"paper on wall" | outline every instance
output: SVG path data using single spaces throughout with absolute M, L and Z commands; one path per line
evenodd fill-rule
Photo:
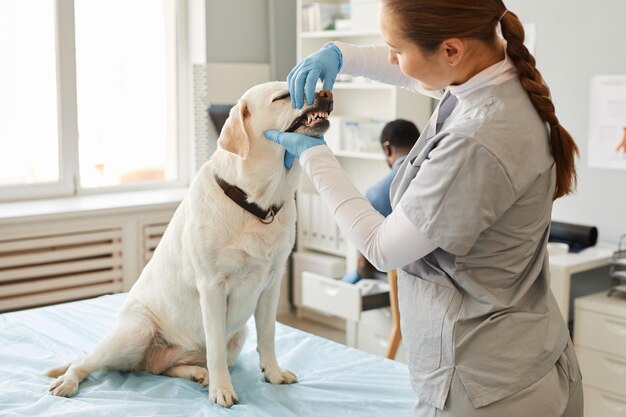
M 595 168 L 626 169 L 626 75 L 604 75 L 592 77 L 591 86 L 591 95 L 589 125 L 589 138 L 588 165 Z

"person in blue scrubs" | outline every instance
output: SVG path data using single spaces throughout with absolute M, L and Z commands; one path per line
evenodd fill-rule
M 390 197 L 390 188 L 393 180 L 399 168 L 404 161 L 407 155 L 415 144 L 420 134 L 419 130 L 415 124 L 409 121 L 401 119 L 397 119 L 386 124 L 382 130 L 380 139 L 382 149 L 385 155 L 386 161 L 391 169 L 389 173 L 377 183 L 372 186 L 367 192 L 365 196 L 374 208 L 381 214 L 386 217 L 392 212 Z M 346 274 L 342 279 L 345 282 L 355 284 L 363 278 L 373 278 L 379 271 L 359 252 L 357 256 L 357 269 Z

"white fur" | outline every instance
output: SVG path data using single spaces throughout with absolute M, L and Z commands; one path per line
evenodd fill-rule
M 296 212 L 294 197 L 300 169 L 297 163 L 288 171 L 283 166 L 284 149 L 263 137 L 263 132 L 268 129 L 285 130 L 302 111 L 291 108 L 289 98 L 272 102 L 273 98 L 287 92 L 286 84 L 277 82 L 259 85 L 248 90 L 232 110 L 218 142 L 218 149 L 195 177 L 187 195 L 176 211 L 154 255 L 131 290 L 113 329 L 88 356 L 48 371 L 48 375 L 58 377 L 49 390 L 55 395 L 70 396 L 78 392 L 78 384 L 91 372 L 101 369 L 131 371 L 145 371 L 190 379 L 209 386 L 209 399 L 227 408 L 237 401 L 227 366 L 233 363 L 243 344 L 246 321 L 255 314 L 260 364 L 267 380 L 273 384 L 297 382 L 295 374 L 279 367 L 274 352 L 275 319 L 281 279 L 287 258 L 294 244 Z M 264 224 L 230 200 L 214 181 L 214 174 L 248 192 L 249 200 L 264 208 L 277 204 L 284 204 L 271 224 Z

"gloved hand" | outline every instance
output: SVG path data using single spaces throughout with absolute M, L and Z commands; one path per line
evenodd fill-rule
M 361 277 L 356 270 L 353 271 L 348 273 L 343 276 L 341 280 L 346 283 L 352 284 L 356 284 L 358 282 L 362 279 Z
M 342 55 L 340 49 L 332 43 L 328 43 L 314 53 L 305 58 L 292 69 L 287 78 L 288 86 L 291 96 L 292 106 L 298 108 L 302 109 L 305 95 L 309 106 L 314 103 L 315 89 L 318 78 L 323 81 L 323 89 L 331 90 L 334 84 L 338 73 L 342 65 Z
M 269 130 L 264 132 L 265 137 L 283 146 L 286 150 L 284 158 L 284 166 L 289 169 L 293 166 L 293 162 L 295 158 L 299 158 L 303 152 L 312 147 L 326 144 L 326 143 L 323 137 L 319 138 L 296 133 L 281 132 L 276 130 Z

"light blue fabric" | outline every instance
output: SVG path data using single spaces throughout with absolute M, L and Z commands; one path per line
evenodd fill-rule
M 356 270 L 351 271 L 353 272 L 349 272 L 342 277 L 341 280 L 342 281 L 346 283 L 353 284 L 355 284 L 361 280 L 362 278 Z
M 116 294 L 88 300 L 0 315 L 0 416 L 53 416 L 104 416 L 111 417 L 134 416 L 167 416 L 171 417 L 222 416 L 294 417 L 317 416 L 409 416 L 416 398 L 411 389 L 406 365 L 371 355 L 334 342 L 276 323 L 276 347 L 279 364 L 298 373 L 299 383 L 291 385 L 272 385 L 265 382 L 259 367 L 255 333 L 252 321 L 248 325 L 250 333 L 240 356 L 230 371 L 240 403 L 226 410 L 209 401 L 207 389 L 197 383 L 177 378 L 136 373 L 98 372 L 91 375 L 81 384 L 79 393 L 71 398 L 54 397 L 47 392 L 52 379 L 41 375 L 44 370 L 88 353 L 112 327 L 126 294 Z
M 285 147 L 284 166 L 289 170 L 293 165 L 294 159 L 300 157 L 303 152 L 315 146 L 326 145 L 326 143 L 323 137 L 313 137 L 298 133 L 283 132 L 275 130 L 268 130 L 264 132 L 264 136 L 268 139 Z
M 368 189 L 365 196 L 375 209 L 382 215 L 386 217 L 391 214 L 392 210 L 390 199 L 390 187 L 395 176 L 407 155 L 400 157 L 394 161 L 390 172 L 385 177 Z

